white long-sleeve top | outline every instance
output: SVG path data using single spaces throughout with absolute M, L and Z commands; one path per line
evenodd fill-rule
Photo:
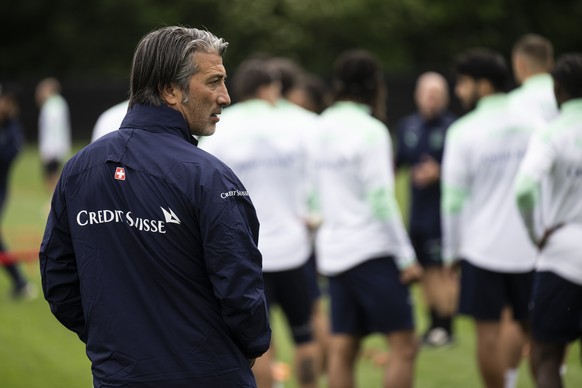
M 523 116 L 510 107 L 506 94 L 494 94 L 480 99 L 475 110 L 453 123 L 447 134 L 442 169 L 442 191 L 443 255 L 446 262 L 463 258 L 482 268 L 499 272 L 524 272 L 533 270 L 535 261 L 535 249 L 519 216 L 513 193 L 513 183 L 519 165 L 525 153 L 530 136 L 540 125 L 539 120 Z
M 200 139 L 199 146 L 217 157 L 232 169 L 245 186 L 255 207 L 260 224 L 258 247 L 263 256 L 263 271 L 268 272 L 282 271 L 299 267 L 307 261 L 312 251 L 312 243 L 307 224 L 309 196 L 312 192 L 310 173 L 309 142 L 313 132 L 315 116 L 298 107 L 284 105 L 276 108 L 261 100 L 256 99 L 238 103 L 224 110 L 214 135 Z
M 524 110 L 527 114 L 539 116 L 539 118 L 545 122 L 549 122 L 558 116 L 559 112 L 556 100 L 554 94 L 553 80 L 550 74 L 545 73 L 532 76 L 525 80 L 522 85 L 509 93 L 510 101 L 512 108 Z
M 564 225 L 555 231 L 539 254 L 537 271 L 551 271 L 572 282 L 582 285 L 582 112 L 582 99 L 575 99 L 562 104 L 561 115 L 548 126 L 532 137 L 525 157 L 520 167 L 515 188 L 519 208 L 528 229 L 533 238 L 539 238 L 534 227 L 534 211 L 541 206 L 544 212 L 542 219 L 544 223 L 543 228 L 548 229 L 560 224 Z M 544 191 L 540 190 L 544 182 Z
M 105 135 L 111 132 L 118 130 L 122 122 L 126 115 L 128 110 L 129 100 L 126 100 L 111 107 L 102 113 L 97 120 L 92 133 L 92 137 L 91 141 L 93 142 Z
M 71 131 L 68 105 L 63 97 L 59 95 L 53 95 L 44 102 L 41 108 L 39 118 L 39 149 L 41 160 L 45 162 L 55 159 L 61 161 L 65 160 L 71 150 Z
M 554 93 L 554 82 L 552 76 L 547 73 L 542 73 L 531 76 L 524 81 L 523 84 L 509 93 L 510 101 L 512 108 L 520 110 L 527 115 L 536 116 L 546 124 L 556 118 L 559 114 L 557 102 Z M 541 206 L 536 208 L 534 216 L 537 234 L 543 233 L 543 213 L 548 213 Z
M 394 195 L 394 180 L 392 168 L 392 148 L 388 130 L 384 124 L 372 117 L 367 106 L 350 102 L 337 102 L 321 114 L 317 130 L 317 145 L 315 157 L 317 176 L 317 188 L 323 222 L 317 234 L 316 242 L 318 265 L 320 272 L 326 275 L 336 275 L 371 259 L 390 255 L 395 256 L 399 268 L 405 268 L 417 260 L 403 225 L 401 215 Z

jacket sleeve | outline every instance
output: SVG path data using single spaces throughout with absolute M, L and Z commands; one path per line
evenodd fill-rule
M 549 136 L 545 134 L 547 131 L 541 135 L 536 132 L 532 137 L 529 143 L 527 151 L 521 164 L 516 177 L 514 191 L 519 212 L 525 225 L 531 240 L 535 243 L 538 239 L 538 234 L 536 230 L 536 210 L 539 210 L 540 202 L 540 190 L 542 181 L 552 168 L 556 153 L 549 140 Z
M 403 270 L 417 262 L 416 256 L 405 228 L 395 194 L 394 172 L 390 165 L 392 158 L 392 147 L 390 137 L 387 129 L 381 128 L 368 138 L 365 144 L 365 152 L 361 157 L 360 165 L 361 169 L 360 177 L 365 196 L 373 217 L 384 225 L 391 241 L 394 245 L 394 252 L 398 269 Z
M 63 178 L 61 178 L 54 193 L 39 256 L 43 292 L 53 314 L 65 327 L 77 334 L 82 341 L 86 343 L 86 332 L 84 316 L 81 301 L 80 287 L 76 261 L 67 216 L 66 205 L 63 192 Z
M 259 225 L 254 208 L 243 185 L 234 175 L 217 173 L 212 182 L 212 187 L 205 188 L 204 199 L 200 209 L 200 219 L 206 265 L 215 293 L 221 304 L 222 316 L 231 333 L 235 342 L 247 358 L 255 358 L 266 352 L 270 343 L 271 333 L 262 275 L 262 257 L 257 247 Z
M 460 140 L 457 132 L 449 130 L 446 136 L 444 154 L 441 173 L 441 188 L 442 192 L 441 207 L 443 250 L 443 262 L 450 264 L 459 259 L 461 241 L 462 219 L 462 213 L 470 194 L 470 179 L 469 162 L 466 157 L 465 146 Z

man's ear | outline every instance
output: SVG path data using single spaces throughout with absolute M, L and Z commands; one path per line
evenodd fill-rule
M 522 84 L 525 79 L 529 74 L 528 68 L 528 64 L 526 60 L 523 55 L 517 54 L 512 58 L 514 70 L 514 78 L 518 84 Z
M 492 83 L 488 80 L 483 78 L 476 80 L 476 86 L 477 92 L 480 97 L 484 97 L 495 93 L 496 92 L 495 88 Z
M 174 106 L 178 104 L 182 99 L 182 94 L 180 90 L 174 84 L 170 84 L 160 88 L 160 93 L 162 98 L 168 106 Z

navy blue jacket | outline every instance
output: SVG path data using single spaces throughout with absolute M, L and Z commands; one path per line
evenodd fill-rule
M 11 119 L 8 119 L 3 122 L 0 122 L 0 215 L 2 214 L 7 194 L 9 173 L 13 162 L 23 146 L 23 130 L 19 122 Z
M 417 113 L 404 117 L 397 125 L 397 138 L 396 166 L 413 166 L 421 161 L 424 155 L 430 156 L 440 164 L 443 158 L 444 142 L 447 130 L 457 117 L 450 112 L 446 112 L 434 120 L 426 121 Z M 411 196 L 409 229 L 411 234 L 420 234 L 425 236 L 440 237 L 441 233 L 440 202 L 441 198 L 440 181 L 423 188 L 417 187 L 411 183 Z
M 257 248 L 258 224 L 254 208 L 243 185 L 226 165 L 197 147 L 181 114 L 168 107 L 136 106 L 128 112 L 119 130 L 84 148 L 66 164 L 54 194 L 40 253 L 40 260 L 43 291 L 53 313 L 64 326 L 77 333 L 86 344 L 87 353 L 91 361 L 95 387 L 254 387 L 255 381 L 247 359 L 259 356 L 268 349 L 271 334 L 263 288 L 261 255 Z

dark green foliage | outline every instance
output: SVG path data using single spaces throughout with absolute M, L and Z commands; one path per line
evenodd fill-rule
M 22 0 L 4 3 L 0 15 L 0 78 L 50 74 L 116 76 L 126 77 L 137 40 L 147 32 L 162 25 L 179 24 L 208 29 L 231 43 L 226 60 L 227 67 L 235 66 L 248 55 L 259 52 L 293 57 L 310 70 L 319 73 L 327 73 L 334 58 L 346 48 L 363 47 L 376 53 L 388 71 L 404 71 L 425 66 L 442 67 L 447 65 L 458 52 L 475 45 L 492 47 L 508 55 L 515 40 L 524 33 L 535 32 L 546 36 L 554 42 L 556 53 L 578 50 L 582 47 L 582 3 L 578 0 L 492 0 L 476 3 L 453 0 L 248 0 L 84 0 L 55 0 L 51 1 Z

